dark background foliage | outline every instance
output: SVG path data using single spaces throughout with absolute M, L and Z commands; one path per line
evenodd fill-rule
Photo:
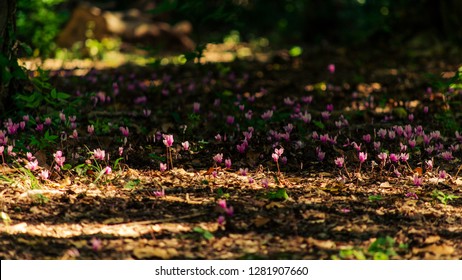
M 269 1 L 263 0 L 220 0 L 216 1 L 200 0 L 191 1 L 181 0 L 170 0 L 148 1 L 143 0 L 127 1 L 103 0 L 90 3 L 109 10 L 125 10 L 137 8 L 150 14 L 155 20 L 168 22 L 173 24 L 186 19 L 192 23 L 194 30 L 193 38 L 202 43 L 220 40 L 232 30 L 240 31 L 242 39 L 247 40 L 262 36 L 267 37 L 272 45 L 281 46 L 297 43 L 308 43 L 312 44 L 327 43 L 347 46 L 376 43 L 395 43 L 413 39 L 420 36 L 424 38 L 432 37 L 441 40 L 447 40 L 457 43 L 462 42 L 462 20 L 460 16 L 462 9 L 462 2 L 455 0 L 438 1 L 426 0 L 298 0 Z M 74 0 L 18 0 L 18 38 L 36 50 L 36 54 L 45 55 L 51 54 L 56 47 L 54 41 L 56 36 L 69 17 L 72 10 L 79 2 Z

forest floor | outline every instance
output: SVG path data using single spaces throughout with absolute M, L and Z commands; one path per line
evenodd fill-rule
M 460 56 L 374 51 L 363 52 L 332 49 L 328 51 L 306 51 L 300 58 L 281 53 L 264 63 L 253 60 L 198 65 L 143 67 L 128 65 L 113 69 L 52 71 L 50 81 L 36 75 L 49 99 L 22 98 L 23 108 L 2 119 L 4 148 L 0 177 L 0 200 L 2 220 L 0 227 L 0 259 L 462 259 L 462 179 L 459 173 L 462 139 L 460 135 L 462 93 L 458 92 Z M 26 126 L 13 134 L 8 129 L 23 120 Z M 166 135 L 173 135 L 174 143 L 168 148 Z M 54 94 L 44 86 L 45 81 L 57 89 Z M 59 164 L 58 150 L 62 152 L 66 164 Z M 14 154 L 6 152 L 8 146 L 14 146 Z

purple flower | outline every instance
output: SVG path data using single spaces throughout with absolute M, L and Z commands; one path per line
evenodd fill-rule
M 362 139 L 367 143 L 369 143 L 371 140 L 371 135 L 369 134 L 365 134 L 367 135 L 363 135 Z
M 247 176 L 248 168 L 242 169 L 244 168 L 240 168 L 239 171 L 240 175 L 243 176 Z
M 321 116 L 324 120 L 328 120 L 330 118 L 330 114 L 331 115 L 329 111 L 323 111 L 322 113 L 321 111 Z
M 226 122 L 229 126 L 230 125 L 234 123 L 234 116 L 230 116 L 229 114 L 226 118 Z
M 239 153 L 245 153 L 245 151 L 247 147 L 247 146 L 246 142 L 241 143 L 243 144 L 238 144 L 236 147 Z
M 193 105 L 193 111 L 194 113 L 198 113 L 200 112 L 200 108 L 201 104 L 198 102 L 194 102 Z
M 43 131 L 44 125 L 42 124 L 37 124 L 35 130 L 40 132 Z
M 443 170 L 439 171 L 439 178 L 441 179 L 445 179 L 447 177 L 447 173 Z
M 334 108 L 333 104 L 329 104 L 327 105 L 326 106 L 326 110 L 330 112 L 331 112 L 335 109 Z
M 380 128 L 377 133 L 378 136 L 383 139 L 385 138 L 387 134 L 387 130 L 386 130 L 382 128 Z
M 123 126 L 119 127 L 119 129 L 124 137 L 128 137 L 129 135 L 129 128 L 127 127 L 121 127 Z
M 423 182 L 423 178 L 418 176 L 419 175 L 414 175 L 413 180 L 414 185 L 417 186 L 421 186 Z
M 441 155 L 441 156 L 444 160 L 449 161 L 453 160 L 454 158 L 451 151 L 444 151 L 446 152 L 442 152 Z
M 267 120 L 271 118 L 273 115 L 273 111 L 271 110 L 269 110 L 267 111 L 261 115 L 261 117 L 263 120 Z
M 225 221 L 225 217 L 222 215 L 220 215 L 217 220 L 217 222 L 219 225 L 223 225 Z
M 163 163 L 160 163 L 159 168 L 160 166 L 160 171 L 163 172 L 166 170 L 167 170 L 167 164 Z
M 408 192 L 410 193 L 406 193 L 405 196 L 409 198 L 414 198 L 412 199 L 418 200 L 418 198 L 417 194 L 416 194 L 413 192 Z
M 398 162 L 399 158 L 399 156 L 393 153 L 392 152 L 389 156 L 391 162 Z
M 322 151 L 320 147 L 317 147 L 316 150 L 316 154 L 319 161 L 323 161 L 325 157 L 325 152 Z

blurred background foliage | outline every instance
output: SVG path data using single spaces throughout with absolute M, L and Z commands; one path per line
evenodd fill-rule
M 256 0 L 169 0 L 147 1 L 140 0 L 126 1 L 102 0 L 90 2 L 91 4 L 121 11 L 130 9 L 147 7 L 147 3 L 156 6 L 145 11 L 156 21 L 163 21 L 173 24 L 187 19 L 193 26 L 193 38 L 197 43 L 220 42 L 233 31 L 238 33 L 241 41 L 249 41 L 257 38 L 266 37 L 272 47 L 286 47 L 295 44 L 317 44 L 326 43 L 345 46 L 354 46 L 368 44 L 398 44 L 418 38 L 423 38 L 423 45 L 428 38 L 449 41 L 457 44 L 462 42 L 462 1 L 456 0 L 435 1 L 431 0 L 282 0 L 278 1 Z M 17 23 L 19 39 L 32 47 L 35 56 L 47 56 L 56 53 L 55 39 L 72 13 L 72 9 L 80 1 L 70 0 L 18 0 Z

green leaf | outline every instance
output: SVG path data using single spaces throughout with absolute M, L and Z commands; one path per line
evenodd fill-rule
M 267 196 L 269 200 L 282 201 L 284 201 L 288 199 L 289 197 L 287 193 L 285 188 L 280 188 L 276 191 L 273 191 L 269 192 Z
M 322 130 L 326 127 L 325 126 L 322 122 L 314 120 L 313 121 L 312 120 L 313 124 Z
M 195 227 L 194 226 L 193 231 L 198 233 L 201 234 L 204 239 L 208 240 L 212 240 L 214 237 L 214 235 L 210 232 L 207 230 L 200 227 Z
M 139 179 L 136 179 L 132 180 L 128 182 L 124 185 L 124 188 L 129 189 L 133 189 L 140 184 L 141 181 Z

